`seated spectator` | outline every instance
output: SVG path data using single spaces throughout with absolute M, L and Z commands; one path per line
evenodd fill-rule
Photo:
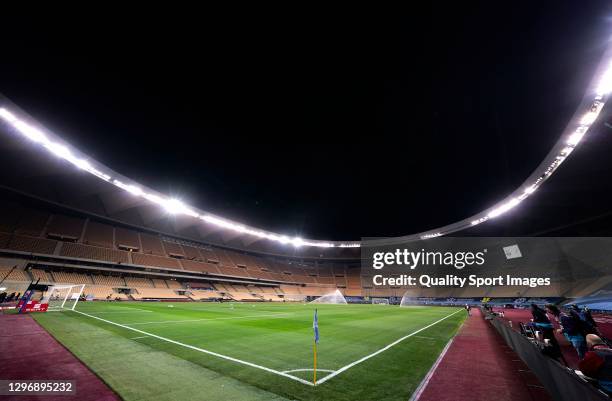
M 583 322 L 587 331 L 587 334 L 595 334 L 601 337 L 597 324 L 587 306 L 584 306 L 582 310 L 578 310 L 578 314 L 580 318 Z
M 582 359 L 586 352 L 586 343 L 582 321 L 576 313 L 568 313 L 562 312 L 554 305 L 550 304 L 546 306 L 549 313 L 556 317 L 561 327 L 558 332 L 563 334 L 572 345 L 576 351 L 580 359 Z
M 554 333 L 554 329 L 553 325 L 547 315 L 545 310 L 541 308 L 535 304 L 531 304 L 531 307 L 530 307 L 533 319 L 531 326 L 542 332 L 542 336 L 543 340 L 549 340 L 548 342 L 551 347 L 550 351 L 552 351 L 550 355 L 556 357 L 561 356 L 561 352 L 559 344 L 555 337 Z
M 598 336 L 593 334 L 587 334 L 586 339 L 587 347 L 589 351 L 585 354 L 584 358 L 580 361 L 579 366 L 580 371 L 587 376 L 596 379 L 600 387 L 607 392 L 612 394 L 612 349 L 606 345 L 602 339 Z

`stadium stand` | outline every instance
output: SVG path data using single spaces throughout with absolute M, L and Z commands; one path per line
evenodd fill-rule
M 125 281 L 128 287 L 139 288 L 152 288 L 154 287 L 153 283 L 150 279 L 146 278 L 136 277 L 125 277 Z
M 168 288 L 182 288 L 182 285 L 178 282 L 175 280 L 165 280 L 165 282 Z
M 83 292 L 86 296 L 90 295 L 94 297 L 94 299 L 103 300 L 107 299 L 108 296 L 112 297 L 119 294 L 114 291 L 112 287 L 102 286 L 86 285 Z
M 86 274 L 80 273 L 75 273 L 59 271 L 55 271 L 51 273 L 57 283 L 74 284 L 93 284 L 91 277 Z
M 155 288 L 162 288 L 166 289 L 169 288 L 164 280 L 158 279 L 153 279 L 151 280 Z
M 94 284 L 98 285 L 102 285 L 112 287 L 127 287 L 125 280 L 121 277 L 116 276 L 98 275 L 93 275 L 92 277 Z
M 14 203 L 8 202 L 0 201 L 0 232 L 9 233 L 13 233 L 17 225 L 20 216 L 22 212 L 22 208 Z
M 182 245 L 182 248 L 184 252 L 185 258 L 189 259 L 190 260 L 195 260 L 202 261 L 204 260 L 201 254 L 198 250 L 198 249 L 191 246 L 186 245 Z
M 46 212 L 35 210 L 28 210 L 23 211 L 19 220 L 16 228 L 14 233 L 27 235 L 32 236 L 40 236 L 45 226 L 49 219 L 50 214 Z
M 98 260 L 115 263 L 129 263 L 129 257 L 128 252 L 94 246 L 83 245 L 74 243 L 63 243 L 61 248 L 60 255 L 77 258 Z
M 118 227 L 115 230 L 115 246 L 120 249 L 129 250 L 140 250 L 141 248 L 139 237 L 137 232 Z
M 140 287 L 135 290 L 130 294 L 133 298 L 137 300 L 150 299 L 180 299 L 187 300 L 190 298 L 185 295 L 180 295 L 175 292 L 175 290 L 170 289 L 152 288 L 148 288 Z
M 0 232 L 0 249 L 7 248 L 8 248 L 8 245 L 11 235 L 7 233 L 4 233 Z
M 54 277 L 52 275 L 41 269 L 31 269 L 30 272 L 34 281 L 40 280 L 40 283 L 51 283 L 55 281 Z
M 185 257 L 185 253 L 180 245 L 172 242 L 162 241 L 162 244 L 165 251 L 164 254 L 165 254 L 171 257 L 183 258 Z
M 361 302 L 369 302 L 368 297 L 402 298 L 407 289 L 399 287 L 373 287 L 371 275 L 361 273 L 357 264 L 331 261 L 313 261 L 268 255 L 251 254 L 161 236 L 100 221 L 91 217 L 76 217 L 34 209 L 1 200 L 6 209 L 0 209 L 0 249 L 23 261 L 22 270 L 11 275 L 12 281 L 27 282 L 32 278 L 48 282 L 60 282 L 83 283 L 96 290 L 96 297 L 107 292 L 108 288 L 178 290 L 187 288 L 180 276 L 186 274 L 216 286 L 217 290 L 190 295 L 190 299 L 213 299 L 222 295 L 236 300 L 257 301 L 302 301 L 321 296 L 339 289 L 345 295 Z M 412 288 L 416 302 L 443 303 L 452 298 L 472 300 L 492 296 L 496 302 L 511 302 L 518 297 L 560 297 L 573 298 L 584 297 L 601 290 L 612 282 L 612 277 L 593 277 L 580 271 L 573 285 L 557 284 L 535 290 L 528 287 L 444 288 Z M 70 264 L 72 270 L 41 266 L 26 255 L 30 253 L 44 255 L 62 265 Z M 146 278 L 150 269 L 176 276 L 177 280 L 151 275 Z M 87 274 L 79 274 L 74 269 L 81 263 L 89 265 Z M 244 284 L 218 283 L 225 278 L 245 281 Z M 272 288 L 258 285 L 263 280 L 276 286 Z M 23 271 L 27 263 L 32 263 L 33 270 Z M 128 299 L 127 295 L 116 293 L 117 298 Z
M 141 233 L 140 236 L 142 247 L 142 251 L 147 254 L 150 254 L 160 256 L 165 256 L 165 254 L 161 241 L 158 237 L 152 235 Z
M 200 262 L 192 260 L 181 260 L 180 263 L 185 270 L 199 272 L 209 273 L 213 273 L 217 274 L 220 273 L 216 265 L 212 263 L 208 263 Z
M 49 254 L 53 254 L 55 251 L 57 245 L 57 241 L 47 239 L 23 236 L 19 235 L 13 235 L 10 239 L 6 247 L 12 250 L 30 253 Z
M 85 220 L 77 218 L 61 215 L 52 215 L 46 230 L 47 237 L 56 238 L 68 239 L 76 241 L 80 239 L 81 237 Z
M 106 248 L 114 248 L 113 241 L 114 227 L 101 223 L 94 221 L 89 221 L 86 228 L 83 240 L 83 244 L 90 245 Z
M 224 298 L 225 297 L 221 294 L 215 291 L 209 290 L 195 290 L 191 289 L 193 290 L 189 290 L 189 297 L 193 300 L 215 300 Z
M 17 268 L 13 269 L 13 267 L 5 266 L 0 266 L 0 280 L 11 281 L 29 282 L 30 279 L 25 271 L 21 269 Z
M 134 264 L 139 265 L 157 267 L 164 267 L 174 269 L 182 269 L 182 268 L 178 260 L 172 258 L 160 256 L 140 254 L 141 253 L 132 253 L 132 260 Z

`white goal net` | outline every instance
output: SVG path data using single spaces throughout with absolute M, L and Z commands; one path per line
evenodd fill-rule
M 61 310 L 69 309 L 74 310 L 79 300 L 85 286 L 84 284 L 79 284 L 77 285 L 58 285 L 50 286 L 41 301 L 41 303 L 48 303 L 48 311 Z
M 372 304 L 389 305 L 389 299 L 385 298 L 372 298 L 371 301 Z
M 345 298 L 339 290 L 337 290 L 333 292 L 322 296 L 310 302 L 310 303 L 321 304 L 347 304 L 347 302 Z

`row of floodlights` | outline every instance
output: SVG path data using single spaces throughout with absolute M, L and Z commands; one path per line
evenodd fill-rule
M 199 212 L 178 199 L 165 197 L 146 191 L 142 186 L 131 183 L 126 183 L 119 179 L 113 177 L 108 173 L 93 165 L 90 161 L 78 157 L 66 146 L 51 140 L 44 132 L 20 119 L 16 115 L 5 108 L 0 108 L 0 117 L 14 127 L 21 134 L 33 142 L 39 144 L 58 157 L 67 161 L 77 167 L 111 184 L 128 192 L 134 196 L 140 197 L 160 206 L 168 213 L 174 215 L 184 215 L 199 219 L 215 226 L 241 233 L 251 235 L 285 244 L 290 244 L 297 247 L 304 246 L 311 246 L 327 248 L 337 247 L 344 248 L 359 247 L 360 243 L 336 243 L 306 240 L 299 237 L 290 237 L 256 229 L 208 214 Z
M 147 192 L 142 186 L 131 183 L 126 183 L 95 166 L 87 160 L 76 156 L 67 146 L 53 141 L 39 129 L 27 123 L 5 108 L 0 108 L 0 117 L 24 136 L 33 142 L 39 144 L 50 152 L 79 168 L 109 183 L 130 193 L 134 196 L 140 197 L 160 206 L 168 213 L 174 215 L 184 215 L 199 219 L 211 225 L 283 244 L 290 244 L 296 247 L 306 246 L 326 248 L 356 248 L 361 246 L 359 242 L 349 242 L 343 243 L 309 240 L 298 237 L 290 237 L 252 228 L 238 223 L 205 213 L 201 213 L 176 198 L 170 198 Z M 554 160 L 534 182 L 529 184 L 520 195 L 504 201 L 485 212 L 479 217 L 471 221 L 471 227 L 506 213 L 517 206 L 525 199 L 535 192 L 542 182 L 548 178 L 571 153 L 583 138 L 592 124 L 596 121 L 604 105 L 604 98 L 612 89 L 612 63 L 604 74 L 598 87 L 591 106 L 581 119 L 575 129 L 566 140 L 566 144 Z M 437 231 L 421 234 L 420 239 L 428 239 L 441 236 L 448 233 Z
M 604 99 L 612 90 L 612 62 L 603 75 L 597 87 L 589 108 L 580 119 L 576 127 L 565 140 L 565 144 L 554 159 L 534 181 L 525 185 L 525 188 L 521 194 L 505 200 L 487 211 L 482 213 L 476 218 L 470 222 L 470 226 L 474 226 L 506 213 L 514 208 L 536 191 L 539 187 L 568 157 L 582 140 L 591 126 L 597 119 L 605 103 Z M 421 239 L 428 239 L 438 237 L 449 233 L 437 231 L 435 232 L 429 232 L 420 236 Z

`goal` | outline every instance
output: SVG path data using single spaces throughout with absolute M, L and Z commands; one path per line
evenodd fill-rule
M 389 299 L 385 298 L 372 298 L 371 301 L 372 304 L 389 305 Z
M 50 286 L 40 303 L 48 304 L 47 311 L 70 310 L 74 310 L 84 289 L 85 284 L 79 284 L 77 285 L 58 285 Z

